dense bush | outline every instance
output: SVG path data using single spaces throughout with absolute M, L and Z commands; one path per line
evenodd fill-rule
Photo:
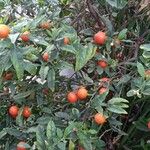
M 105 149 L 109 150 L 122 149 L 142 149 L 146 150 L 150 149 L 149 139 L 150 123 L 150 101 L 150 34 L 149 1 L 143 0 L 134 1 L 120 0 L 42 0 L 23 1 L 19 0 L 14 1 L 6 0 L 0 1 L 1 16 L 0 23 L 0 122 L 0 149 L 5 150 L 24 150 L 28 149 L 47 150 L 98 150 Z

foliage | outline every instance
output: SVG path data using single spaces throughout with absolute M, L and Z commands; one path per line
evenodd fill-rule
M 150 68 L 150 26 L 147 22 L 149 21 L 149 3 L 141 0 L 135 2 L 124 0 L 82 0 L 41 0 L 27 1 L 16 0 L 12 1 L 8 0 L 2 0 L 0 3 L 1 17 L 0 22 L 9 26 L 11 30 L 8 38 L 0 40 L 0 144 L 0 148 L 5 150 L 16 149 L 17 144 L 21 141 L 25 141 L 25 149 L 52 150 L 73 150 L 78 149 L 81 145 L 86 150 L 115 149 L 149 149 L 149 131 L 147 124 L 150 119 L 149 101 L 150 95 L 150 74 L 145 74 Z M 88 90 L 88 97 L 75 103 L 68 103 L 66 94 L 70 91 L 76 91 L 82 86 Z M 93 42 L 93 35 L 99 31 L 106 32 L 107 38 L 105 45 L 98 45 Z M 107 122 L 102 125 L 97 125 L 94 121 L 93 117 L 97 112 L 102 113 L 106 118 Z M 19 109 L 18 115 L 14 120 L 7 111 L 11 105 L 17 105 Z M 29 118 L 23 118 L 22 113 L 25 106 L 29 106 L 32 113 Z M 29 31 L 29 41 L 25 42 L 20 38 L 25 31 Z M 96 63 L 100 60 L 105 60 L 108 64 L 107 68 L 102 68 Z M 43 61 L 43 55 L 46 51 L 49 55 L 48 61 Z M 103 94 L 99 94 L 99 89 L 104 86 L 106 90 Z M 41 28 L 41 23 L 48 23 L 48 28 Z M 69 44 L 64 44 L 64 37 L 69 38 Z M 110 78 L 108 82 L 99 80 L 104 77 Z M 13 74 L 11 79 L 6 79 L 6 74 L 10 77 L 9 73 Z

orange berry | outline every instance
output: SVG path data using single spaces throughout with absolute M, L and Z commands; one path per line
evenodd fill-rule
M 73 103 L 77 102 L 78 99 L 76 93 L 74 92 L 69 92 L 67 96 L 67 98 L 68 102 Z
M 48 95 L 49 91 L 49 89 L 48 88 L 44 88 L 43 91 L 44 95 Z
M 107 38 L 106 33 L 101 31 L 99 31 L 99 32 L 95 34 L 93 39 L 95 44 L 102 45 L 106 42 Z
M 81 100 L 82 100 L 86 99 L 88 95 L 88 91 L 83 87 L 82 87 L 78 89 L 76 95 L 77 93 L 77 97 Z
M 51 26 L 50 22 L 46 21 L 48 22 L 42 22 L 40 25 L 41 28 L 44 29 L 49 29 Z
M 145 77 L 146 79 L 150 79 L 150 70 L 146 70 L 145 73 Z
M 147 124 L 148 129 L 150 129 L 150 120 Z
M 48 62 L 49 58 L 49 54 L 50 53 L 46 52 L 42 55 L 43 60 L 46 62 Z
M 109 82 L 110 80 L 110 78 L 104 77 L 99 80 L 102 82 Z
M 64 37 L 64 45 L 68 45 L 70 42 L 69 38 L 68 37 Z
M 23 40 L 21 41 L 28 42 L 30 40 L 29 36 L 30 32 L 26 31 L 19 37 Z
M 6 80 L 12 80 L 13 76 L 13 73 L 11 72 L 6 72 L 3 77 L 5 81 Z
M 103 125 L 106 121 L 106 117 L 102 114 L 100 113 L 96 113 L 98 114 L 95 114 L 94 118 L 95 122 L 99 125 Z
M 27 106 L 25 106 L 22 113 L 25 118 L 26 118 L 30 117 L 31 113 L 31 111 L 29 107 Z
M 24 147 L 25 142 L 21 141 L 23 142 L 19 142 L 17 145 L 17 150 L 26 150 L 25 145 Z
M 105 87 L 101 87 L 99 90 L 99 94 L 104 94 L 107 90 L 107 88 Z
M 108 66 L 108 63 L 104 60 L 99 60 L 98 62 L 98 66 L 99 66 L 104 69 Z
M 83 147 L 79 146 L 78 149 L 79 150 L 85 150 Z
M 10 28 L 6 25 L 2 24 L 0 24 L 0 38 L 2 39 L 6 39 L 8 36 L 10 32 Z
M 12 118 L 16 118 L 18 114 L 19 110 L 19 108 L 18 107 L 14 105 L 15 106 L 11 106 L 9 109 L 9 113 Z

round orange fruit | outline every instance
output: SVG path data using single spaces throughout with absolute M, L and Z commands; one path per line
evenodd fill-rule
M 69 38 L 68 37 L 64 37 L 64 45 L 68 45 L 70 42 Z
M 25 145 L 24 147 L 25 142 L 21 141 L 23 142 L 19 142 L 17 145 L 17 150 L 26 150 Z
M 98 114 L 95 114 L 94 118 L 95 122 L 99 125 L 103 125 L 106 121 L 106 117 L 102 114 L 100 113 L 96 113 Z
M 26 31 L 19 37 L 23 40 L 22 41 L 27 42 L 31 39 L 29 37 L 30 33 L 29 31 Z
M 10 32 L 10 28 L 6 25 L 2 24 L 0 24 L 0 38 L 2 39 L 6 39 L 8 36 Z
M 76 93 L 74 92 L 69 92 L 67 96 L 67 98 L 68 102 L 73 103 L 77 102 L 78 99 Z
M 51 26 L 50 22 L 46 21 L 48 22 L 43 22 L 40 24 L 40 28 L 45 29 L 49 29 Z
M 105 87 L 101 87 L 99 90 L 99 94 L 104 94 L 107 90 L 107 88 Z
M 150 120 L 147 124 L 148 129 L 150 129 Z
M 109 82 L 110 80 L 110 78 L 104 77 L 99 80 L 102 82 Z
M 23 109 L 23 112 L 22 113 L 25 118 L 29 118 L 31 114 L 31 111 L 29 107 L 27 106 L 26 105 Z
M 82 87 L 78 89 L 76 94 L 77 94 L 78 99 L 82 100 L 86 99 L 88 95 L 88 91 L 83 87 Z
M 12 118 L 16 118 L 18 114 L 19 110 L 18 106 L 14 105 L 13 107 L 12 105 L 9 109 L 9 113 Z
M 99 60 L 98 62 L 98 66 L 99 66 L 104 69 L 108 66 L 108 63 L 104 60 Z
M 49 58 L 49 54 L 50 53 L 46 52 L 42 55 L 43 60 L 46 62 L 48 62 Z
M 101 45 L 105 44 L 105 43 L 107 39 L 106 33 L 101 31 L 99 31 L 99 32 L 95 34 L 93 39 L 95 44 Z
M 3 77 L 5 81 L 6 80 L 12 80 L 13 76 L 13 73 L 11 72 L 6 72 Z

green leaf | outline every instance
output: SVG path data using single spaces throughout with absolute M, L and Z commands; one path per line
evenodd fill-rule
M 89 136 L 84 134 L 85 133 L 79 132 L 77 132 L 77 134 L 79 138 L 80 142 L 84 147 L 86 150 L 92 150 L 92 146 L 91 141 L 89 138 Z
M 50 69 L 47 76 L 48 86 L 52 91 L 53 93 L 55 89 L 55 70 L 54 69 Z
M 118 8 L 116 9 L 121 9 L 125 7 L 127 3 L 127 0 L 106 0 L 107 3 L 113 7 Z
M 24 69 L 32 75 L 35 75 L 37 70 L 37 65 L 36 65 L 31 62 L 27 61 L 25 62 L 24 63 Z
M 63 136 L 63 131 L 61 129 L 57 128 L 57 136 L 60 140 Z
M 7 128 L 7 132 L 8 134 L 13 136 L 17 138 L 19 138 L 23 136 L 23 133 L 20 131 L 14 128 Z
M 139 120 L 135 122 L 135 127 L 139 130 L 146 132 L 149 132 L 149 130 L 147 126 L 147 122 L 146 118 L 140 117 L 142 118 L 138 119 Z
M 66 45 L 62 47 L 62 50 L 65 51 L 75 54 L 76 54 L 76 52 L 75 48 L 71 45 Z
M 1 139 L 7 134 L 7 130 L 4 128 L 0 133 L 0 139 Z
M 3 72 L 7 67 L 8 63 L 9 65 L 10 57 L 10 51 L 6 49 L 6 50 L 0 47 L 0 77 L 1 77 Z M 0 40 L 0 42 L 1 42 L 1 41 Z M 0 44 L 0 46 L 1 46 L 1 45 Z
M 142 49 L 146 51 L 150 51 L 150 44 L 142 44 L 144 45 L 140 45 L 140 49 Z
M 71 139 L 69 142 L 69 149 L 67 150 L 74 150 L 75 149 L 75 145 L 72 141 Z
M 131 89 L 131 90 L 127 92 L 127 96 L 130 97 L 131 97 L 138 94 L 136 93 L 139 93 L 139 90 Z
M 141 63 L 137 62 L 137 66 L 138 72 L 141 76 L 142 77 L 144 78 L 145 76 L 145 71 L 144 67 Z
M 69 118 L 71 117 L 67 114 L 69 113 L 63 112 L 56 112 L 55 115 L 60 118 L 67 120 L 71 119 Z
M 85 64 L 94 56 L 96 51 L 96 47 L 92 47 L 94 46 L 91 44 L 90 44 L 86 47 L 81 46 L 83 45 L 79 45 L 78 49 L 76 53 L 76 62 L 75 71 L 79 71 L 82 67 L 84 67 Z
M 73 129 L 77 127 L 76 126 L 79 124 L 75 122 L 70 122 L 70 123 L 66 129 L 65 127 L 64 135 L 65 139 L 72 131 L 73 133 Z
M 9 37 L 12 43 L 14 44 L 16 41 L 20 33 L 16 33 L 14 34 L 10 34 Z
M 119 114 L 127 114 L 127 112 L 122 108 L 127 108 L 128 106 L 128 105 L 124 103 L 129 103 L 126 99 L 120 98 L 112 98 L 112 99 L 108 101 L 108 105 L 107 109 L 112 112 Z
M 39 73 L 42 81 L 44 81 L 48 73 L 49 69 L 49 67 L 47 66 L 41 66 Z
M 127 112 L 122 108 L 116 105 L 109 105 L 111 106 L 107 106 L 109 107 L 106 109 L 114 113 L 121 114 L 127 114 Z
M 19 111 L 18 115 L 16 119 L 16 124 L 21 127 L 23 126 L 23 118 L 22 114 L 23 108 L 20 108 Z
M 99 112 L 103 113 L 103 108 L 101 107 L 106 106 L 106 102 L 105 104 L 104 101 L 107 95 L 108 95 L 108 91 L 103 94 L 97 96 L 93 99 L 92 103 L 92 107 L 93 107 Z
M 118 38 L 120 40 L 126 39 L 127 35 L 127 33 L 128 29 L 124 29 L 119 33 Z
M 49 45 L 50 44 L 43 39 L 44 38 L 38 37 L 31 37 L 30 40 L 35 43 L 39 45 L 42 45 L 48 47 Z
M 64 141 L 59 142 L 57 145 L 59 149 L 60 150 L 66 150 L 66 147 L 67 141 L 64 140 Z
M 72 108 L 72 114 L 75 118 L 79 118 L 80 117 L 80 113 L 78 109 L 74 108 Z
M 49 141 L 51 141 L 56 135 L 56 128 L 54 122 L 51 120 L 50 120 L 47 126 L 47 129 L 46 134 Z
M 104 23 L 105 23 L 108 30 L 111 36 L 113 34 L 114 30 L 112 23 L 109 19 L 109 17 L 104 16 L 100 16 Z M 110 47 L 110 44 L 109 45 Z M 107 46 L 108 46 L 108 45 L 107 44 Z
M 123 84 L 127 83 L 130 79 L 131 77 L 129 75 L 125 75 L 121 77 L 117 85 Z
M 97 132 L 97 131 L 92 129 L 88 131 L 88 133 L 93 134 L 93 135 L 98 133 Z
M 21 92 L 13 97 L 14 100 L 15 98 L 15 100 L 24 98 L 30 95 L 33 91 L 31 90 L 32 91 Z
M 12 27 L 14 28 L 12 28 L 14 32 L 19 32 L 22 28 L 28 24 L 28 20 L 24 19 L 25 20 L 21 21 L 19 19 L 19 23 L 18 21 L 15 26 Z
M 17 54 L 17 51 L 15 50 L 14 49 L 11 56 L 11 60 L 14 67 L 15 68 L 18 79 L 21 80 L 23 78 L 24 72 L 23 63 L 22 65 L 23 61 L 23 58 L 19 58 Z
M 150 95 L 150 88 L 148 88 L 144 90 L 143 89 L 142 94 L 146 95 Z
M 145 59 L 150 59 L 150 51 L 144 51 L 142 55 Z
M 129 103 L 126 99 L 120 98 L 113 98 L 107 102 L 109 103 L 107 104 L 112 104 L 125 103 Z
M 46 140 L 44 135 L 43 128 L 42 126 L 38 126 L 38 128 L 36 134 L 36 143 L 38 150 L 44 150 L 42 149 L 47 150 L 45 143 L 45 139 Z

